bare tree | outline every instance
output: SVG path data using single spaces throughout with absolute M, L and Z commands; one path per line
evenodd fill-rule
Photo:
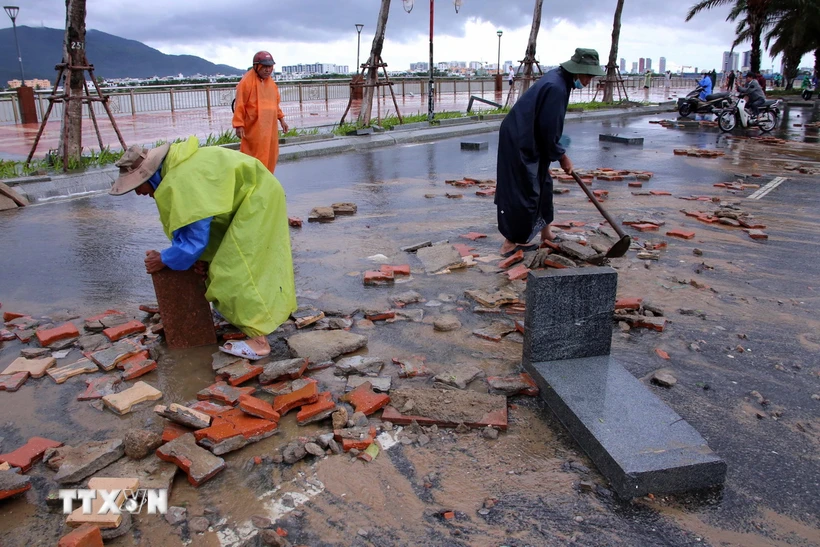
M 533 71 L 533 66 L 536 61 L 536 48 L 537 38 L 540 27 L 541 16 L 543 0 L 536 0 L 534 9 L 532 25 L 523 63 L 523 88 L 522 92 L 528 88 L 532 81 L 534 76 Z
M 378 71 L 382 61 L 381 56 L 389 11 L 390 4 L 390 0 L 382 0 L 379 16 L 368 62 L 368 68 L 365 80 L 365 85 L 361 109 L 358 119 L 358 124 L 364 126 L 368 125 L 370 121 L 373 99 L 376 89 L 376 84 L 378 77 Z
M 85 73 L 83 69 L 70 71 L 70 77 L 63 85 L 65 97 L 59 155 L 72 159 L 79 160 L 82 153 L 82 109 L 83 103 L 81 99 L 71 100 L 70 97 L 80 97 L 84 95 Z M 63 63 L 73 67 L 85 67 L 87 64 L 85 47 L 86 43 L 86 0 L 66 0 L 66 25 L 63 54 Z
M 603 102 L 610 103 L 614 101 L 614 96 L 613 91 L 618 79 L 618 75 L 616 71 L 617 67 L 616 63 L 618 54 L 619 40 L 621 25 L 621 19 L 624 0 L 618 0 L 614 17 L 611 46 L 608 63 L 604 91 Z

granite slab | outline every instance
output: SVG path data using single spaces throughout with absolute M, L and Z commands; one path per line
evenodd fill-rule
M 706 441 L 696 430 L 648 389 L 611 356 L 603 355 L 584 358 L 524 363 L 525 367 L 539 385 L 541 396 L 606 478 L 610 481 L 615 492 L 623 498 L 687 491 L 722 485 L 725 479 L 727 467 L 725 462 L 709 448 Z
M 529 272 L 527 283 L 525 324 L 539 327 L 525 329 L 523 361 L 535 362 L 608 355 L 611 347 L 612 322 L 617 284 L 617 274 L 614 269 L 607 267 L 586 267 L 579 269 L 551 270 Z
M 216 344 L 217 341 L 210 306 L 205 297 L 205 285 L 203 277 L 191 270 L 183 271 L 174 271 L 167 268 L 151 275 L 164 328 L 164 333 L 168 347 L 173 349 L 196 347 Z
M 604 142 L 612 142 L 630 145 L 643 145 L 644 141 L 644 137 L 626 137 L 615 134 L 599 134 L 599 141 Z

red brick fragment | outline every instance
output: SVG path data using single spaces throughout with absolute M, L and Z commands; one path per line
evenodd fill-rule
M 132 320 L 124 324 L 104 329 L 103 333 L 113 342 L 130 335 L 146 331 L 145 325 L 139 321 L 135 320 Z
M 301 218 L 297 217 L 288 217 L 288 222 L 289 226 L 294 227 L 302 227 L 303 221 Z
M 365 319 L 372 321 L 381 321 L 389 319 L 393 319 L 395 316 L 395 312 L 391 310 L 388 310 L 383 312 L 367 313 L 365 315 Z
M 463 257 L 469 256 L 476 257 L 480 256 L 479 253 L 473 253 L 474 248 L 464 244 L 456 243 L 452 245 L 460 254 Z
M 365 271 L 363 281 L 365 285 L 376 285 L 388 283 L 394 281 L 394 276 L 392 271 L 387 273 L 381 270 L 377 270 L 375 271 Z
M 121 367 L 123 370 L 122 379 L 128 381 L 135 379 L 155 370 L 157 367 L 157 362 L 151 359 L 144 359 L 139 361 L 132 361 Z M 123 364 L 121 362 L 118 366 Z
M 641 232 L 658 231 L 659 226 L 654 224 L 648 223 L 639 223 L 635 224 L 631 224 L 631 227 Z
M 600 189 L 595 189 L 597 190 L 593 190 L 593 194 L 597 197 L 608 197 L 609 193 L 609 191 Z
M 164 443 L 172 441 L 177 438 L 187 433 L 193 432 L 193 430 L 185 426 L 170 421 L 166 421 L 165 426 L 162 433 L 162 442 Z
M 518 394 L 534 397 L 539 395 L 540 390 L 535 381 L 528 373 L 521 373 L 520 377 L 524 381 L 531 387 L 521 390 Z
M 665 360 L 670 360 L 670 358 L 669 354 L 665 351 L 657 347 L 654 351 L 659 357 Z
M 80 333 L 75 325 L 71 323 L 65 323 L 65 324 L 49 329 L 38 329 L 36 332 L 36 336 L 41 346 L 44 347 L 48 346 L 58 341 L 71 338 L 79 337 Z
M 114 315 L 124 315 L 123 313 L 117 310 L 113 310 L 109 309 L 102 313 L 85 319 L 85 322 L 92 322 L 99 321 L 109 316 Z
M 548 240 L 544 240 L 541 244 L 542 249 L 543 248 L 549 248 L 555 251 L 559 251 L 560 250 L 560 246 L 556 243 L 552 241 Z
M 372 386 L 370 382 L 364 382 L 352 391 L 343 396 L 342 400 L 346 401 L 353 405 L 356 412 L 361 412 L 367 416 L 386 406 L 390 402 L 390 397 L 385 394 L 377 394 L 372 390 Z
M 294 408 L 315 403 L 318 399 L 318 390 L 317 383 L 314 381 L 300 389 L 288 394 L 278 396 L 274 398 L 272 407 L 275 412 L 282 416 Z
M 386 274 L 410 276 L 410 267 L 408 263 L 403 265 L 396 266 L 384 265 L 380 266 L 380 271 Z
M 278 427 L 278 422 L 248 415 L 239 408 L 232 408 L 213 418 L 212 426 L 195 431 L 194 435 L 198 443 L 206 441 L 214 445 L 240 435 L 246 439 L 250 439 L 275 431 Z
M 750 238 L 757 240 L 763 240 L 768 239 L 768 235 L 764 232 L 758 229 L 749 229 L 748 232 Z
M 318 394 L 318 399 L 315 403 L 303 406 L 297 414 L 297 423 L 303 423 L 320 414 L 336 408 L 336 403 L 333 401 L 332 392 L 322 392 Z
M 635 188 L 640 188 L 643 186 L 642 182 L 638 181 L 628 182 L 628 187 Z
M 23 371 L 12 374 L 4 375 L 0 375 L 0 391 L 16 392 L 26 381 L 31 374 L 27 371 Z
M 8 463 L 11 467 L 19 467 L 25 473 L 38 461 L 42 458 L 44 453 L 47 449 L 61 447 L 63 443 L 40 437 L 31 437 L 26 444 L 10 453 L 0 454 L 0 463 L 4 462 Z
M 149 314 L 155 314 L 159 313 L 159 308 L 157 304 L 141 304 L 138 308 L 139 310 Z
M 4 322 L 8 322 L 18 318 L 27 317 L 29 317 L 26 315 L 21 313 L 11 312 L 4 312 L 3 315 L 3 320 Z
M 514 254 L 503 260 L 498 263 L 498 268 L 503 269 L 508 268 L 514 264 L 523 260 L 524 256 L 524 251 L 520 249 L 514 253 Z
M 201 400 L 187 406 L 189 408 L 213 417 L 218 415 L 232 407 L 206 400 Z
M 75 529 L 61 538 L 58 543 L 58 547 L 103 547 L 103 541 L 101 532 L 99 527 L 90 523 L 86 523 Z
M 225 382 L 220 381 L 211 385 L 197 393 L 197 399 L 202 400 L 212 400 L 221 402 L 229 405 L 233 405 L 237 403 L 240 396 L 244 393 L 251 394 L 255 391 L 255 387 L 234 387 Z
M 23 343 L 29 343 L 35 333 L 34 329 L 28 329 L 24 330 L 15 330 L 14 333 L 17 338 Z
M 484 189 L 476 191 L 476 196 L 489 197 L 494 196 L 496 192 L 496 188 L 492 188 L 488 189 Z
M 441 513 L 443 519 L 447 520 L 451 520 L 455 518 L 455 513 L 452 511 L 443 511 L 445 512 Z
M 616 299 L 615 305 L 615 309 L 636 310 L 640 308 L 642 302 L 642 298 L 628 297 L 630 298 L 620 298 Z
M 239 397 L 239 406 L 240 410 L 252 416 L 278 422 L 280 417 L 280 416 L 277 412 L 273 411 L 272 405 L 261 399 L 248 395 L 244 394 Z
M 474 232 L 469 232 L 466 234 L 464 234 L 460 236 L 460 237 L 475 241 L 478 239 L 485 238 L 488 236 L 486 234 Z
M 221 335 L 224 341 L 228 341 L 245 340 L 248 336 L 241 332 L 228 332 L 230 333 L 225 333 Z
M 511 281 L 513 280 L 526 279 L 528 274 L 531 270 L 523 264 L 520 264 L 504 272 Z
M 238 386 L 262 374 L 264 367 L 252 363 L 244 360 L 240 360 L 233 364 L 219 370 L 216 375 L 216 379 L 226 381 L 232 386 Z
M 666 232 L 666 235 L 672 237 L 676 237 L 684 239 L 693 239 L 697 235 L 693 232 L 682 230 L 673 230 Z
M 667 196 L 672 195 L 671 192 L 658 190 L 650 190 L 650 194 L 652 195 L 659 196 Z

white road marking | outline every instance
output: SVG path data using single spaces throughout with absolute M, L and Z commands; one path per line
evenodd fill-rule
M 756 199 L 758 200 L 764 197 L 773 190 L 788 179 L 784 177 L 777 177 L 769 183 L 759 189 L 747 198 L 750 199 Z

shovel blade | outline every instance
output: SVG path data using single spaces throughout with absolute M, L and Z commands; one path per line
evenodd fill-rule
M 605 256 L 608 258 L 617 258 L 621 257 L 625 255 L 629 249 L 631 245 L 631 239 L 629 235 L 624 235 L 621 239 L 612 246 L 607 252 Z

